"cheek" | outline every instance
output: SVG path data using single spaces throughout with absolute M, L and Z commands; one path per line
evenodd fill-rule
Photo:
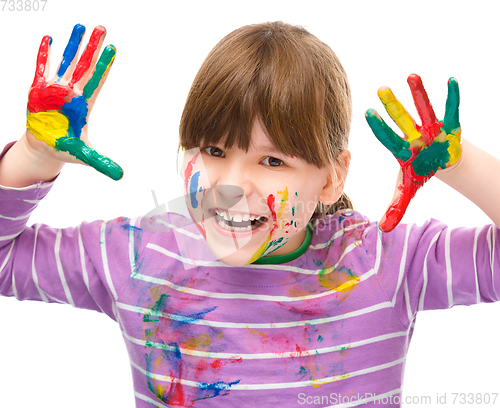
M 189 151 L 190 154 L 186 153 L 181 171 L 182 185 L 188 207 L 193 210 L 197 210 L 201 208 L 201 204 L 206 191 L 210 188 L 210 184 L 205 167 L 203 163 L 199 149 L 192 149 L 198 151 L 194 154 Z
M 297 201 L 298 193 L 285 188 L 284 190 L 278 191 L 274 194 L 267 195 L 267 204 L 272 215 L 272 224 L 271 234 L 293 234 L 303 227 L 305 225 L 300 208 L 300 202 Z
M 307 225 L 313 214 L 318 200 L 314 192 L 302 189 L 286 188 L 273 194 L 268 195 L 267 200 L 267 204 L 272 215 L 272 225 L 271 234 L 279 234 L 285 236 L 289 234 L 293 235 L 298 231 L 303 229 Z

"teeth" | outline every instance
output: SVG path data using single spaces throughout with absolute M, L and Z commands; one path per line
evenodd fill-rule
M 222 210 L 218 210 L 218 209 L 214 211 L 216 214 L 227 221 L 241 222 L 244 221 L 251 221 L 260 219 L 264 219 L 266 217 L 255 216 L 251 216 L 248 214 L 235 214 L 232 218 L 228 211 Z

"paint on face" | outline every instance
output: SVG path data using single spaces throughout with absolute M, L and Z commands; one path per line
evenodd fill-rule
M 188 161 L 184 171 L 183 177 L 184 185 L 184 190 L 189 198 L 191 206 L 187 205 L 190 216 L 193 220 L 197 220 L 196 219 L 191 209 L 198 209 L 198 201 L 196 197 L 198 191 L 201 192 L 203 191 L 203 186 L 197 187 L 200 180 L 201 171 L 197 171 L 193 175 L 194 167 L 196 164 L 197 160 L 201 153 L 199 151 Z M 204 223 L 204 215 L 202 215 L 201 222 L 196 224 L 199 230 L 202 234 L 205 240 L 206 238 L 206 229 Z

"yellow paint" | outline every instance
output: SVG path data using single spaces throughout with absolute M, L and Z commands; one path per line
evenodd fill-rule
M 248 262 L 247 264 L 250 264 L 256 260 L 260 258 L 267 248 L 270 241 L 271 241 L 271 237 L 269 236 L 267 239 L 252 256 Z
M 360 280 L 360 278 L 342 270 L 334 270 L 333 273 L 325 273 L 326 265 L 324 269 L 318 273 L 318 283 L 324 288 L 338 292 L 346 292 L 351 290 Z
M 280 204 L 278 209 L 276 212 L 276 221 L 277 223 L 281 221 L 281 228 L 283 231 L 284 223 L 283 216 L 285 213 L 286 208 L 288 199 L 288 189 L 286 186 L 285 190 L 277 192 L 277 200 L 280 199 Z M 269 244 L 271 240 L 271 235 L 267 239 L 251 257 L 247 264 L 250 264 L 261 257 L 268 248 Z
M 266 335 L 265 334 L 252 329 L 247 328 L 252 332 L 250 333 L 261 335 L 259 336 L 266 337 Z
M 359 277 L 355 277 L 355 278 L 338 286 L 338 287 L 334 289 L 338 292 L 344 292 L 352 289 L 354 285 L 358 283 L 360 280 L 360 278 Z
M 184 343 L 184 346 L 189 349 L 205 348 L 209 348 L 211 344 L 211 340 L 209 334 L 205 333 L 198 337 L 199 338 L 193 337 L 188 338 Z
M 288 189 L 286 186 L 285 190 L 276 192 L 279 198 L 281 195 L 280 204 L 280 205 L 277 211 L 276 210 L 277 216 L 277 220 L 280 220 L 281 224 L 281 230 L 284 230 L 284 228 L 286 221 L 286 217 L 284 217 L 288 200 Z
M 58 112 L 51 111 L 49 112 L 28 113 L 27 118 L 27 128 L 37 139 L 43 141 L 50 146 L 55 147 L 57 139 L 67 135 L 69 124 L 68 118 Z
M 412 118 L 407 112 L 400 102 L 397 100 L 392 92 L 389 88 L 381 88 L 378 92 L 378 96 L 386 108 L 386 110 L 401 130 L 407 136 L 407 140 L 411 142 L 422 137 L 415 127 L 415 124 Z
M 455 164 L 461 156 L 462 149 L 461 144 L 461 132 L 460 128 L 456 130 L 456 133 L 452 133 L 446 136 L 446 138 L 449 142 L 448 153 L 450 154 L 450 158 L 449 162 L 450 166 Z
M 312 378 L 311 377 L 312 382 L 312 386 L 315 388 L 317 388 L 321 387 L 326 384 L 331 383 L 336 381 L 345 379 L 350 377 L 350 374 L 344 374 L 335 377 L 332 379 L 327 379 L 319 380 Z

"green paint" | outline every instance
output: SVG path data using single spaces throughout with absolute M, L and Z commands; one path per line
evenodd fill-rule
M 84 143 L 81 139 L 74 137 L 64 137 L 56 140 L 56 150 L 67 152 L 81 161 L 114 180 L 120 180 L 123 176 L 123 169 L 116 163 L 107 157 L 101 155 Z
M 320 335 L 319 335 L 317 340 L 319 341 L 317 342 L 322 342 L 323 341 L 323 337 Z
M 108 68 L 110 64 L 113 60 L 116 54 L 116 48 L 112 45 L 108 45 L 102 53 L 100 58 L 96 65 L 96 68 L 91 78 L 84 88 L 83 91 L 86 99 L 90 98 L 97 88 Z
M 292 216 L 295 216 L 295 207 L 296 206 L 292 207 Z
M 301 365 L 299 373 L 297 374 L 303 376 L 309 374 L 310 372 L 310 370 L 302 366 Z
M 460 99 L 458 82 L 454 78 L 450 78 L 448 82 L 448 94 L 446 104 L 445 117 L 443 121 L 443 129 L 447 134 L 451 134 L 455 129 L 460 128 L 459 117 L 459 105 Z
M 416 175 L 426 177 L 432 172 L 436 172 L 439 168 L 444 169 L 449 161 L 450 157 L 448 150 L 449 143 L 447 140 L 444 142 L 440 142 L 434 141 L 434 143 L 426 148 L 421 150 L 418 155 L 414 160 L 412 164 L 414 171 Z
M 373 109 L 370 109 L 366 112 L 365 117 L 370 127 L 377 138 L 396 158 L 406 162 L 410 158 L 412 154 L 410 150 L 410 143 L 397 135 Z

